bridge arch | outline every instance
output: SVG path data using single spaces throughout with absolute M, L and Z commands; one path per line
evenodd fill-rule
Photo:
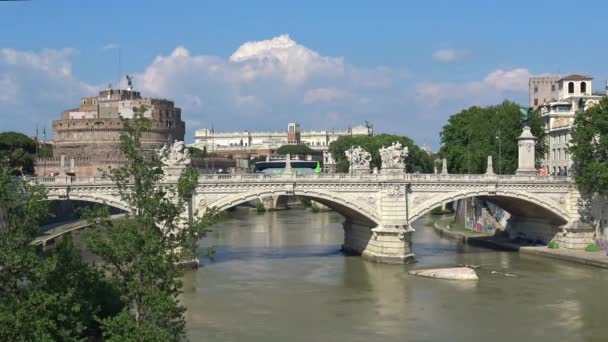
M 320 190 L 297 190 L 292 191 L 280 190 L 275 190 L 265 191 L 255 191 L 225 196 L 213 202 L 207 202 L 205 198 L 200 195 L 196 197 L 195 210 L 199 210 L 199 214 L 202 214 L 206 208 L 214 207 L 220 211 L 226 210 L 239 204 L 262 198 L 269 196 L 298 196 L 314 200 L 334 210 L 344 216 L 347 220 L 361 224 L 372 228 L 381 225 L 381 220 L 370 205 L 361 203 L 358 200 L 347 195 L 338 194 Z
M 53 193 L 51 190 L 47 196 L 47 201 L 68 201 L 66 200 L 80 201 L 94 203 L 110 206 L 127 212 L 131 211 L 130 207 L 117 196 L 109 195 L 94 194 L 78 193 L 70 193 L 69 196 L 62 194 Z
M 411 223 L 428 213 L 435 208 L 458 200 L 477 197 L 488 201 L 497 205 L 509 213 L 514 216 L 531 219 L 543 220 L 556 225 L 562 225 L 567 224 L 570 220 L 569 214 L 554 200 L 532 193 L 514 191 L 496 192 L 473 190 L 450 193 L 440 196 L 436 196 L 418 203 L 411 204 L 411 212 L 409 221 Z

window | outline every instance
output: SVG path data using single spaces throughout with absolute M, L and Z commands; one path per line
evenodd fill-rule
M 538 100 L 536 97 L 534 100 L 534 105 L 537 106 L 538 104 Z
M 586 82 L 581 82 L 580 87 L 580 92 L 582 93 L 586 93 Z
M 551 86 L 551 90 L 553 93 L 556 89 L 555 84 L 552 84 Z
M 568 92 L 569 94 L 573 94 L 574 92 L 574 84 L 573 82 L 569 82 L 568 85 Z
M 556 158 L 556 151 L 554 148 L 552 151 L 552 159 L 555 160 Z
M 534 85 L 534 93 L 538 93 L 538 85 Z

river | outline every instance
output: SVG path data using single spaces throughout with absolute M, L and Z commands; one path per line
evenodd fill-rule
M 339 251 L 343 236 L 341 215 L 331 212 L 312 213 L 303 209 L 257 214 L 241 208 L 229 214 L 229 218 L 213 227 L 201 246 L 216 245 L 216 261 L 204 261 L 202 267 L 185 275 L 182 299 L 187 309 L 188 337 L 194 341 L 492 341 L 608 341 L 608 325 L 605 320 L 608 309 L 608 271 L 535 256 L 489 250 L 442 238 L 424 224 L 432 218 L 426 217 L 414 223 L 413 247 L 418 262 L 410 265 L 386 265 L 365 261 L 358 257 L 344 255 Z M 478 264 L 479 281 L 465 282 L 422 278 L 409 275 L 408 270 L 421 267 L 452 266 L 458 264 Z

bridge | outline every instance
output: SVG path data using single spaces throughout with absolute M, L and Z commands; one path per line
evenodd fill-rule
M 590 212 L 589 203 L 577 190 L 572 180 L 566 177 L 523 175 L 496 175 L 491 173 L 482 175 L 450 174 L 407 174 L 402 172 L 389 174 L 319 174 L 301 175 L 288 173 L 283 175 L 241 174 L 228 175 L 224 174 L 201 175 L 191 203 L 191 212 L 200 216 L 209 208 L 214 207 L 221 211 L 248 201 L 269 197 L 298 196 L 314 200 L 336 211 L 345 217 L 343 250 L 375 261 L 389 263 L 403 263 L 411 261 L 414 257 L 411 244 L 412 223 L 434 208 L 460 199 L 479 197 L 496 204 L 511 214 L 510 224 L 512 229 L 528 229 L 528 234 L 546 242 L 557 239 L 563 247 L 584 248 L 589 241 L 589 227 L 587 223 Z M 129 206 L 122 201 L 113 182 L 106 178 L 84 177 L 40 177 L 33 180 L 48 187 L 48 200 L 76 200 L 106 204 L 130 212 Z M 178 178 L 174 173 L 163 180 L 163 186 L 175 186 Z

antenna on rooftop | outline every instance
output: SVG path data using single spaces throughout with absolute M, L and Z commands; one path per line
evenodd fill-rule
M 120 92 L 121 84 L 121 48 L 119 45 L 117 48 L 117 77 L 117 88 Z

